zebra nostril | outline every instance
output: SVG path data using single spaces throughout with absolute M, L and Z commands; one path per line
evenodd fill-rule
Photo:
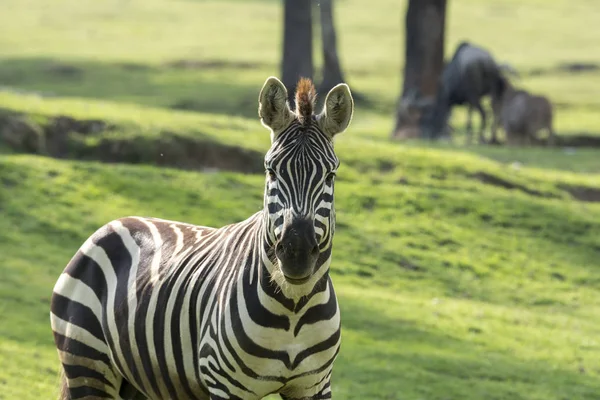
M 283 257 L 284 249 L 284 248 L 280 241 L 279 243 L 277 243 L 275 248 L 275 252 L 277 256 L 277 257 L 281 258 Z

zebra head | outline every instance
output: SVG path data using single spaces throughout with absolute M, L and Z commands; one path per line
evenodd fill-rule
M 322 113 L 313 114 L 316 94 L 312 81 L 302 78 L 297 85 L 295 97 L 296 109 L 292 112 L 287 101 L 288 95 L 285 87 L 276 77 L 269 77 L 264 85 L 259 96 L 259 114 L 262 124 L 271 131 L 271 147 L 265 157 L 266 180 L 265 201 L 265 212 L 267 216 L 267 233 L 273 264 L 272 278 L 280 284 L 302 285 L 315 277 L 324 275 L 330 258 L 332 241 L 335 225 L 334 196 L 334 179 L 339 163 L 333 148 L 333 137 L 347 128 L 353 115 L 353 99 L 347 84 L 339 84 L 327 94 Z

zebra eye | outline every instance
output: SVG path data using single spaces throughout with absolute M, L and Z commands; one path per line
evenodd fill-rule
M 268 176 L 270 180 L 276 180 L 277 177 L 275 171 L 273 169 L 267 168 L 266 171 Z
M 332 184 L 334 179 L 336 175 L 336 174 L 332 172 L 327 175 L 325 181 L 327 185 L 331 185 Z

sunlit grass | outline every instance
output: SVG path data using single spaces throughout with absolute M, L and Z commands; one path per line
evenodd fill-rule
M 351 128 L 335 140 L 341 164 L 336 187 L 337 228 L 332 273 L 343 313 L 343 348 L 333 378 L 336 399 L 471 400 L 488 399 L 593 400 L 600 391 L 599 291 L 600 205 L 573 200 L 565 186 L 583 186 L 600 190 L 600 157 L 596 149 L 516 149 L 462 145 L 460 133 L 454 144 L 390 143 L 394 104 L 400 90 L 405 2 L 345 0 L 335 4 L 341 56 L 352 91 L 366 95 L 370 104 L 358 104 Z M 279 75 L 282 9 L 279 1 L 122 0 L 76 1 L 5 0 L 0 18 L 0 85 L 13 89 L 0 91 L 1 110 L 28 114 L 38 122 L 63 114 L 79 119 L 99 119 L 119 127 L 112 134 L 126 140 L 139 136 L 152 140 L 165 131 L 265 152 L 270 137 L 257 118 L 257 95 L 267 75 Z M 54 282 L 76 249 L 95 229 L 109 220 L 128 215 L 147 215 L 215 226 L 242 220 L 262 207 L 263 176 L 228 173 L 192 173 L 146 166 L 107 165 L 16 155 L 0 144 L 0 399 L 52 399 L 57 389 L 57 360 L 49 325 L 49 299 Z M 466 38 L 491 49 L 500 62 L 509 62 L 523 73 L 518 85 L 549 96 L 557 105 L 556 126 L 559 134 L 599 133 L 600 72 L 573 74 L 555 68 L 564 62 L 600 62 L 600 11 L 593 1 L 451 0 L 448 17 L 446 54 L 450 57 L 458 41 Z M 458 109 L 452 121 L 459 133 L 464 128 L 465 111 Z M 44 95 L 15 93 L 16 88 Z M 186 68 L 174 63 L 186 59 Z
M 512 173 L 500 164 L 441 150 L 406 148 L 396 154 L 404 160 L 393 170 L 379 170 L 376 164 L 362 163 L 340 142 L 342 164 L 337 191 L 338 226 L 332 271 L 344 315 L 344 345 L 334 379 L 337 395 L 343 398 L 417 398 L 442 399 L 450 395 L 463 398 L 592 399 L 598 389 L 600 343 L 595 338 L 598 327 L 594 317 L 600 310 L 599 271 L 593 267 L 600 244 L 600 207 L 576 202 L 554 185 L 558 182 L 577 183 L 598 178 L 537 170 Z M 57 276 L 82 241 L 102 223 L 124 215 L 148 215 L 216 226 L 240 220 L 261 208 L 263 176 L 229 174 L 205 174 L 141 167 L 58 161 L 32 156 L 1 156 L 0 167 L 1 194 L 0 249 L 3 255 L 3 276 L 0 293 L 3 299 L 0 356 L 11 363 L 0 372 L 6 398 L 35 399 L 55 390 L 57 364 L 48 323 L 48 299 Z M 555 197 L 547 199 L 486 185 L 468 176 L 471 172 L 484 171 Z M 392 160 L 393 151 L 375 156 L 376 145 L 362 151 L 376 160 Z M 36 385 L 22 384 L 35 376 Z
M 6 0 L 0 20 L 0 84 L 61 95 L 167 107 L 184 107 L 203 112 L 255 116 L 257 88 L 267 75 L 280 75 L 282 3 L 274 0 L 235 1 L 161 0 L 54 1 L 50 4 L 36 0 Z M 449 58 L 459 41 L 466 39 L 490 49 L 499 62 L 509 62 L 523 74 L 519 85 L 547 96 L 558 105 L 555 124 L 559 133 L 595 131 L 599 123 L 595 110 L 600 90 L 600 73 L 567 73 L 556 68 L 563 63 L 600 63 L 600 29 L 595 28 L 600 12 L 589 0 L 575 3 L 563 0 L 524 2 L 509 0 L 486 2 L 475 0 L 456 0 L 449 3 L 446 54 Z M 391 129 L 394 106 L 400 90 L 404 51 L 404 30 L 402 25 L 405 2 L 382 0 L 367 4 L 359 0 L 346 0 L 335 6 L 342 64 L 353 90 L 366 95 L 374 108 L 372 131 L 387 137 Z M 319 65 L 321 56 L 317 30 L 315 34 L 315 57 Z M 453 120 L 462 127 L 464 111 L 459 110 Z M 188 61 L 187 68 L 177 68 L 172 64 L 182 60 Z M 545 71 L 544 75 L 530 75 L 533 70 Z

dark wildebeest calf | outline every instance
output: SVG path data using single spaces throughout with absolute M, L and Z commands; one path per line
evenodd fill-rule
M 463 41 L 458 46 L 451 60 L 444 68 L 438 90 L 433 110 L 433 118 L 434 135 L 440 135 L 447 127 L 452 107 L 460 105 L 468 105 L 468 119 L 466 128 L 468 136 L 468 143 L 472 142 L 472 114 L 473 108 L 477 109 L 481 117 L 479 136 L 480 143 L 484 142 L 483 133 L 486 127 L 486 113 L 481 104 L 482 97 L 492 94 L 493 90 L 498 87 L 498 81 L 503 77 L 502 70 L 516 74 L 515 70 L 507 64 L 498 65 L 489 52 L 468 42 Z
M 502 126 L 506 134 L 506 143 L 510 145 L 519 145 L 534 144 L 537 140 L 537 132 L 544 129 L 548 130 L 548 145 L 553 145 L 557 139 L 553 128 L 553 111 L 551 103 L 546 97 L 531 94 L 525 90 L 515 89 L 511 83 L 506 78 L 502 78 L 498 83 L 498 87 L 493 91 L 492 100 L 492 107 L 494 114 L 494 120 L 492 126 L 492 140 L 496 142 L 496 132 L 499 124 Z

